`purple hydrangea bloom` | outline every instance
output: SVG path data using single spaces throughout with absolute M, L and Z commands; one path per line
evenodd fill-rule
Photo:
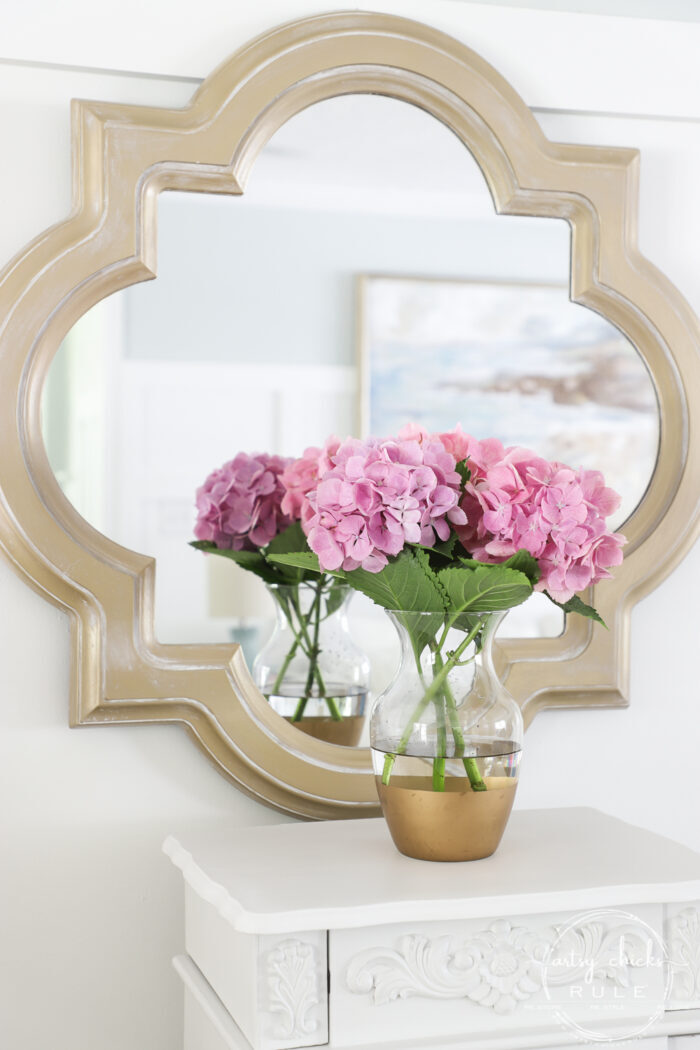
M 278 534 L 290 525 L 292 519 L 281 511 L 281 504 L 285 491 L 281 481 L 281 473 L 293 460 L 265 453 L 248 454 L 241 452 L 233 459 L 211 473 L 196 494 L 197 519 L 194 532 L 197 539 L 213 542 L 218 548 L 238 550 L 253 550 L 265 546 Z

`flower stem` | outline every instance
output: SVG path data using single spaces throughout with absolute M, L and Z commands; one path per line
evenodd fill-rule
M 313 644 L 308 636 L 307 623 L 297 601 L 296 606 L 299 623 L 307 642 L 305 650 L 309 660 L 309 665 L 306 682 L 304 689 L 304 695 L 300 698 L 292 718 L 292 722 L 299 721 L 302 717 L 313 687 L 314 678 L 317 677 L 317 662 L 319 621 L 320 589 L 320 582 L 315 585 L 316 591 L 309 614 L 310 618 L 315 617 L 315 632 Z
M 448 683 L 445 683 L 444 692 L 450 724 L 455 744 L 455 757 L 462 758 L 463 764 L 473 790 L 478 791 L 488 790 L 482 777 L 475 758 L 471 757 L 464 757 L 465 742 L 463 733 L 459 723 L 456 702 Z
M 293 644 L 290 648 L 288 652 L 272 687 L 272 691 L 273 695 L 277 695 L 278 691 L 281 687 L 283 683 L 285 675 L 291 662 L 295 655 L 299 645 L 299 637 L 297 636 Z
M 382 776 L 382 784 L 388 787 L 390 780 L 392 771 L 397 756 L 393 753 L 385 754 Z
M 311 656 L 312 662 L 320 693 L 324 698 L 332 719 L 336 721 L 341 721 L 343 717 L 338 708 L 336 698 L 325 696 L 326 688 L 318 665 L 320 625 L 321 621 L 322 595 L 324 584 L 323 577 L 316 584 L 317 593 L 315 603 L 313 646 Z
M 332 720 L 337 721 L 343 721 L 343 716 L 339 708 L 335 697 L 324 697 L 331 716 Z
M 445 768 L 447 748 L 447 737 L 445 715 L 445 701 L 442 692 L 436 696 L 434 703 L 437 726 L 437 755 L 433 762 L 433 790 L 440 791 L 445 791 Z
M 286 597 L 273 592 L 294 636 L 294 640 L 277 675 L 272 688 L 272 694 L 276 695 L 283 685 L 285 674 L 300 645 L 302 650 L 306 652 L 301 636 L 301 629 L 295 626 L 294 618 L 288 606 Z M 303 625 L 303 619 L 298 600 L 298 587 L 297 593 L 290 598 L 297 613 L 299 624 Z M 297 721 L 302 717 L 305 700 L 303 706 L 297 705 L 291 721 Z
M 272 694 L 276 696 L 283 683 L 284 677 L 291 662 L 295 655 L 301 641 L 299 633 L 295 627 L 292 616 L 287 605 L 287 599 L 273 592 L 274 596 L 278 603 L 294 635 L 294 640 L 277 675 L 272 688 Z
M 292 722 L 300 721 L 313 689 L 314 679 L 318 686 L 319 694 L 325 701 L 333 721 L 342 721 L 343 717 L 338 707 L 336 698 L 326 696 L 326 686 L 318 663 L 319 649 L 319 639 L 323 590 L 326 582 L 321 578 L 314 585 L 316 592 L 309 612 L 306 616 L 301 609 L 297 594 L 292 600 L 296 611 L 299 628 L 295 645 L 300 644 L 309 660 L 309 668 L 305 688 L 305 695 L 300 698 L 292 718 Z M 313 638 L 309 634 L 309 622 L 313 622 Z
M 447 712 L 455 745 L 455 758 L 463 758 L 465 746 L 464 737 L 459 721 L 456 702 L 451 690 L 447 683 L 444 690 Z
M 471 786 L 474 791 L 484 791 L 488 789 L 482 777 L 477 764 L 476 759 L 472 757 L 468 758 L 464 757 L 463 762 L 464 766 L 470 781 Z
M 299 698 L 297 705 L 291 719 L 292 723 L 300 721 L 303 716 L 309 698 L 307 694 Z
M 397 756 L 404 754 L 415 726 L 428 705 L 438 696 L 444 705 L 442 694 L 447 683 L 448 676 L 452 669 L 458 665 L 461 656 L 477 635 L 483 626 L 481 618 L 470 632 L 465 636 L 457 647 L 443 663 L 440 653 L 441 665 L 419 701 L 405 727 L 396 751 L 386 755 L 382 777 L 382 782 L 385 786 L 389 784 L 394 762 Z M 438 644 L 438 649 L 443 644 L 446 637 L 444 633 Z M 445 748 L 443 754 L 438 756 L 438 760 L 445 757 Z M 435 786 L 436 775 L 434 767 L 433 781 Z M 442 710 L 444 732 L 444 706 Z M 444 783 L 444 762 L 443 764 L 443 785 Z M 462 737 L 462 748 L 464 743 Z

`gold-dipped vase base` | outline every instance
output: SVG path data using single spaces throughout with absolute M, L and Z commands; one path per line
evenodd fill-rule
M 389 785 L 384 785 L 378 775 L 375 779 L 384 816 L 397 849 L 406 856 L 423 860 L 452 862 L 478 860 L 492 855 L 499 845 L 511 811 L 517 785 L 517 777 L 484 777 L 486 791 L 474 791 L 466 777 L 446 777 L 444 791 L 433 791 L 432 778 L 425 776 L 392 776 Z
M 303 717 L 297 721 L 286 718 L 293 726 L 309 736 L 334 744 L 343 746 L 354 747 L 358 745 L 362 736 L 366 721 L 366 715 L 348 715 L 339 720 L 335 720 L 328 716 L 315 716 Z

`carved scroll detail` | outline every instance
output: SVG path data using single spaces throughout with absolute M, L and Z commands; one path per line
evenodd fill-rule
M 419 996 L 434 999 L 454 999 L 467 998 L 500 1014 L 511 1013 L 520 1002 L 528 998 L 541 988 L 541 961 L 547 949 L 547 943 L 529 930 L 499 919 L 477 935 L 455 946 L 450 935 L 431 938 L 419 935 L 406 935 L 400 938 L 398 948 L 373 948 L 360 953 L 352 960 L 347 972 L 347 984 L 350 991 L 372 995 L 374 1004 L 379 1006 L 400 998 Z
M 700 999 L 700 912 L 694 906 L 684 909 L 668 921 L 667 933 L 667 943 L 669 954 L 669 964 L 672 970 L 671 999 L 683 1001 L 692 1001 Z
M 311 1035 L 319 1029 L 319 1023 L 315 1008 L 319 1005 L 318 982 L 318 954 L 314 947 L 299 940 L 289 939 L 279 943 L 267 956 L 267 971 L 269 1005 L 270 1011 L 277 1016 L 276 1038 L 289 1039 Z
M 412 934 L 401 937 L 396 948 L 371 948 L 360 953 L 351 961 L 346 974 L 347 987 L 353 993 L 371 995 L 376 1006 L 412 996 L 441 1000 L 465 998 L 498 1014 L 509 1014 L 542 989 L 545 969 L 547 986 L 560 986 L 580 981 L 585 973 L 600 981 L 624 987 L 630 983 L 630 970 L 645 957 L 643 940 L 633 926 L 622 924 L 607 927 L 604 923 L 593 921 L 577 926 L 560 936 L 560 927 L 551 929 L 546 936 L 499 919 L 482 931 L 461 941 L 449 935 L 433 938 Z M 700 950 L 700 942 L 695 942 L 696 961 Z M 581 959 L 580 963 L 571 964 L 570 959 Z M 557 965 L 560 958 L 566 965 Z

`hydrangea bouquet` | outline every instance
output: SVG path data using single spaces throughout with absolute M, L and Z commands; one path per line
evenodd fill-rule
M 391 439 L 329 439 L 322 452 L 312 448 L 285 470 L 284 478 L 295 479 L 294 500 L 309 549 L 272 557 L 275 564 L 338 574 L 385 608 L 427 610 L 422 596 L 437 591 L 454 593 L 452 614 L 462 610 L 468 592 L 483 590 L 478 581 L 485 582 L 496 608 L 509 608 L 525 600 L 533 590 L 542 591 L 561 608 L 600 620 L 596 611 L 578 598 L 576 593 L 611 575 L 609 569 L 621 562 L 624 537 L 607 529 L 604 519 L 617 509 L 621 498 L 604 484 L 602 473 L 549 462 L 523 447 L 504 448 L 497 439 L 475 440 L 457 427 L 452 432 L 432 435 L 412 424 Z M 510 587 L 527 587 L 527 594 L 515 593 L 509 598 Z M 488 602 L 475 596 L 471 608 Z
M 309 449 L 301 461 L 263 453 L 250 454 L 243 452 L 211 473 L 196 493 L 197 518 L 195 528 L 196 539 L 191 545 L 199 550 L 231 559 L 242 568 L 255 574 L 267 584 L 291 631 L 292 642 L 270 688 L 270 695 L 275 695 L 283 689 L 288 668 L 300 654 L 308 661 L 307 681 L 292 716 L 292 721 L 299 721 L 303 716 L 308 699 L 314 692 L 324 699 L 331 718 L 341 722 L 342 716 L 334 697 L 328 694 L 319 663 L 318 636 L 322 619 L 329 617 L 340 606 L 345 588 L 337 579 L 319 571 L 316 564 L 313 571 L 277 560 L 277 556 L 307 548 L 300 521 L 305 505 L 303 493 L 316 482 L 313 451 Z M 304 600 L 301 589 L 304 584 L 314 590 L 310 604 Z
M 390 439 L 328 439 L 323 448 L 308 448 L 299 459 L 285 460 L 275 456 L 241 454 L 209 477 L 197 495 L 196 547 L 230 557 L 268 582 L 300 583 L 315 580 L 320 592 L 340 580 L 404 620 L 418 666 L 427 647 L 440 664 L 421 703 L 441 703 L 455 732 L 454 753 L 460 754 L 459 728 L 451 715 L 448 676 L 483 633 L 489 616 L 523 603 L 534 591 L 540 591 L 563 610 L 601 621 L 596 611 L 579 597 L 579 592 L 610 575 L 610 569 L 621 562 L 624 537 L 606 527 L 605 519 L 619 507 L 619 496 L 605 486 L 602 474 L 549 461 L 522 447 L 506 448 L 496 439 L 476 440 L 457 427 L 448 433 L 433 434 L 412 424 Z M 312 629 L 295 618 L 295 641 L 313 656 Z M 455 648 L 445 649 L 448 633 L 455 627 L 464 634 Z M 479 789 L 478 775 L 470 758 L 463 759 L 473 787 Z M 395 754 L 387 756 L 383 778 L 388 783 Z M 411 613 L 434 613 L 428 618 L 411 617 Z M 440 787 L 440 763 L 435 784 Z

